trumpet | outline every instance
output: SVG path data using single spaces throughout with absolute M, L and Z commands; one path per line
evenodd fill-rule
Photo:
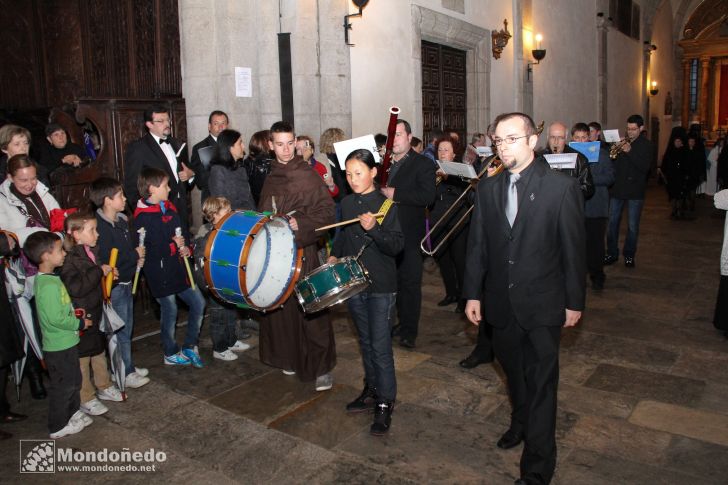
M 619 154 L 623 152 L 625 145 L 629 144 L 631 139 L 626 138 L 611 144 L 609 152 L 609 157 L 613 160 L 617 158 Z

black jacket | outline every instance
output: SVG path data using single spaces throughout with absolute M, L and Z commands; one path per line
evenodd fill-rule
M 96 257 L 98 264 L 91 260 L 85 251 L 83 245 L 76 245 L 68 252 L 61 270 L 60 275 L 75 308 L 83 308 L 86 312 L 86 317 L 94 323 L 82 333 L 78 347 L 79 357 L 87 357 L 97 355 L 105 350 L 106 344 L 104 334 L 98 329 L 102 314 L 103 294 L 102 285 L 103 271 L 100 266 L 104 262 L 99 259 L 97 248 L 91 248 L 92 252 Z
M 648 176 L 653 156 L 653 144 L 642 134 L 632 142 L 628 153 L 623 152 L 618 155 L 615 161 L 615 182 L 610 191 L 610 196 L 617 199 L 630 200 L 644 199 Z
M 435 163 L 411 149 L 403 159 L 394 163 L 402 164 L 396 171 L 395 175 L 388 180 L 388 186 L 395 188 L 393 200 L 398 204 L 398 213 L 402 230 L 405 235 L 405 248 L 419 248 L 420 243 L 425 234 L 425 209 L 434 202 L 436 194 L 435 179 Z
M 567 145 L 565 145 L 563 153 L 577 153 L 577 158 L 576 167 L 573 169 L 560 169 L 559 171 L 577 179 L 581 190 L 585 200 L 590 199 L 594 194 L 594 185 L 588 160 L 583 154 Z M 550 148 L 546 148 L 543 154 L 551 154 L 552 152 Z
M 141 138 L 130 144 L 126 152 L 124 160 L 124 192 L 133 211 L 140 197 L 137 187 L 137 179 L 143 167 L 153 167 L 164 171 L 168 176 L 170 190 L 169 199 L 176 207 L 184 227 L 188 229 L 188 214 L 187 209 L 188 193 L 190 182 L 178 182 L 162 149 L 159 144 L 149 132 Z M 196 173 L 201 173 L 202 167 L 187 164 L 187 152 L 185 148 L 177 159 L 178 164 L 177 172 L 182 171 L 182 162 Z M 176 154 L 181 147 L 183 142 L 170 136 L 170 145 Z
M 109 261 L 111 248 L 117 248 L 119 252 L 117 262 L 117 267 L 119 274 L 118 282 L 131 282 L 134 276 L 138 259 L 138 254 L 136 251 L 138 237 L 130 232 L 128 218 L 123 214 L 118 214 L 118 219 L 113 222 L 107 219 L 100 208 L 96 211 L 97 229 L 99 236 L 97 243 L 99 260 L 103 264 Z
M 398 215 L 398 209 L 397 205 L 392 205 L 386 214 L 381 224 L 376 224 L 370 231 L 365 231 L 359 223 L 354 223 L 344 227 L 335 240 L 331 254 L 337 257 L 350 256 L 356 256 L 363 246 L 367 245 L 359 259 L 368 272 L 372 283 L 366 291 L 373 293 L 393 293 L 397 291 L 397 278 L 395 256 L 404 248 L 404 236 L 401 230 Z M 370 212 L 375 215 L 386 199 L 378 190 L 364 195 L 352 194 L 344 198 L 341 203 L 342 215 L 343 220 L 354 218 L 363 213 Z
M 49 175 L 57 169 L 61 167 L 65 166 L 62 161 L 63 157 L 72 154 L 77 155 L 81 160 L 88 159 L 88 155 L 84 148 L 69 141 L 64 148 L 58 149 L 49 143 L 44 143 L 39 150 L 39 163 L 46 167 Z
M 210 169 L 209 184 L 209 196 L 221 196 L 228 199 L 233 210 L 255 210 L 256 204 L 253 198 L 246 170 L 242 165 L 235 169 L 231 169 L 221 164 L 217 164 L 213 159 Z
M 5 286 L 5 273 L 2 258 L 11 256 L 11 252 L 8 246 L 6 237 L 4 233 L 0 231 L 0 274 L 0 369 L 7 366 L 24 356 L 24 352 L 19 335 L 19 326 L 15 319 L 10 302 L 9 302 Z M 0 400 L 4 400 L 4 396 L 0 396 Z
M 484 305 L 483 319 L 495 327 L 504 329 L 513 314 L 521 327 L 528 330 L 541 326 L 562 326 L 565 319 L 565 309 L 580 311 L 584 309 L 586 276 L 585 235 L 583 197 L 576 180 L 550 168 L 542 157 L 537 157 L 522 174 L 521 185 L 518 189 L 518 213 L 511 229 L 505 214 L 505 198 L 508 186 L 508 171 L 484 179 L 478 184 L 474 210 L 469 233 L 466 270 L 462 295 L 467 300 L 482 300 Z

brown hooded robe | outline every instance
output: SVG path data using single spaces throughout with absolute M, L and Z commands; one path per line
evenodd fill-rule
M 305 315 L 294 294 L 280 308 L 269 311 L 261 317 L 259 350 L 261 362 L 282 369 L 295 371 L 301 381 L 310 381 L 332 370 L 336 363 L 336 356 L 334 334 L 328 311 Z M 304 261 L 302 267 L 301 278 L 320 265 L 317 256 L 317 241 L 321 234 L 315 232 L 315 228 L 333 223 L 335 219 L 335 205 L 321 177 L 301 157 L 297 156 L 285 165 L 274 160 L 271 164 L 271 172 L 265 180 L 258 207 L 260 211 L 273 211 L 273 197 L 275 198 L 276 212 L 285 214 L 295 210 L 292 217 L 296 219 L 299 229 L 295 232 L 297 245 L 304 248 Z

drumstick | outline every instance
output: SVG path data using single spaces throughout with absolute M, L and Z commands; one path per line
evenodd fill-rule
M 118 248 L 111 248 L 110 253 L 109 266 L 111 267 L 111 271 L 105 276 L 105 289 L 106 297 L 109 298 L 111 297 L 111 293 L 114 275 L 112 270 L 116 267 L 118 255 Z
M 194 290 L 196 289 L 194 279 L 193 279 L 191 270 L 188 259 L 184 256 L 183 258 L 190 283 L 192 289 Z M 182 232 L 181 227 L 177 227 L 175 230 L 175 235 L 176 237 L 180 237 L 182 236 Z
M 137 287 L 139 275 L 141 270 L 141 266 L 137 263 L 132 289 L 132 294 L 135 295 Z M 137 231 L 139 234 L 139 247 L 144 247 L 146 231 L 143 227 Z
M 315 229 L 315 231 L 320 231 L 346 225 L 360 221 L 358 218 L 353 218 L 348 220 L 339 222 L 337 223 L 324 226 Z M 377 218 L 384 216 L 387 212 L 379 212 L 373 216 Z

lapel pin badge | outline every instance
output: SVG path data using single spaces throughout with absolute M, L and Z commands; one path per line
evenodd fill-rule
M 534 201 L 535 197 L 534 193 L 531 193 L 529 197 L 532 202 Z

